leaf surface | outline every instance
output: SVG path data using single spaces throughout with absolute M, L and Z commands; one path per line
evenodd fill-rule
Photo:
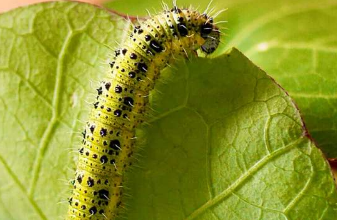
M 29 219 L 57 219 L 66 213 L 67 201 L 70 191 L 69 183 L 74 174 L 75 159 L 77 155 L 74 153 L 80 144 L 80 132 L 83 128 L 83 122 L 87 117 L 90 108 L 86 101 L 91 102 L 94 96 L 92 83 L 100 79 L 105 71 L 107 57 L 111 52 L 106 45 L 114 47 L 115 41 L 120 41 L 125 24 L 124 19 L 92 5 L 66 2 L 45 3 L 17 9 L 0 15 L 0 130 L 0 187 L 0 219 L 12 220 Z
M 278 85 L 237 50 L 233 50 L 215 59 L 197 59 L 177 64 L 176 69 L 166 69 L 151 98 L 151 106 L 155 109 L 148 125 L 139 130 L 139 147 L 143 145 L 140 160 L 128 174 L 126 185 L 132 197 L 128 200 L 127 219 L 161 219 L 248 219 L 335 219 L 337 198 L 336 191 L 329 167 L 321 153 L 307 137 L 298 111 L 288 96 Z M 66 199 L 70 193 L 69 180 L 73 178 L 76 154 L 72 154 L 80 144 L 80 133 L 90 108 L 87 103 L 95 100 L 94 88 L 107 70 L 107 59 L 112 52 L 106 45 L 113 47 L 116 41 L 123 41 L 125 30 L 130 25 L 122 18 L 90 5 L 70 2 L 40 4 L 14 10 L 0 15 L 0 38 L 3 43 L 0 47 L 0 171 L 0 219 L 55 219 L 64 217 L 67 207 Z
M 307 135 L 297 108 L 284 90 L 235 48 L 227 53 L 214 59 L 199 59 L 176 66 L 179 71 L 166 71 L 156 89 L 159 93 L 152 93 L 152 105 L 156 114 L 138 133 L 139 145 L 144 144 L 137 166 L 129 173 L 126 188 L 130 188 L 127 214 L 129 220 L 144 219 L 154 220 L 231 219 L 335 219 L 337 195 L 330 169 L 321 152 L 314 145 Z

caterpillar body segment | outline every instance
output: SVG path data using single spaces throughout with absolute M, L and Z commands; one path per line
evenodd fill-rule
M 153 89 L 162 69 L 166 67 L 169 63 L 174 62 L 174 57 L 183 57 L 192 52 L 199 49 L 206 54 L 210 54 L 218 47 L 220 36 L 219 29 L 213 23 L 213 19 L 206 14 L 202 14 L 196 11 L 188 9 L 180 9 L 174 6 L 172 10 L 166 10 L 162 13 L 154 16 L 135 27 L 129 37 L 121 48 L 115 51 L 114 57 L 110 64 L 110 70 L 97 90 L 97 98 L 94 103 L 83 134 L 82 146 L 79 150 L 79 157 L 72 194 L 69 200 L 69 207 L 66 219 L 71 220 L 89 219 L 94 220 L 113 220 L 121 213 L 123 192 L 123 175 L 126 169 L 132 165 L 132 157 L 135 145 L 135 128 L 144 122 L 149 100 L 148 95 Z

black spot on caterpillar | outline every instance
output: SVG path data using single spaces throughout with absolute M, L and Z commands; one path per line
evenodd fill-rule
M 220 32 L 218 28 L 213 22 L 213 18 L 204 13 L 188 9 L 180 9 L 175 6 L 170 10 L 165 9 L 163 13 L 152 17 L 135 27 L 121 49 L 116 50 L 114 59 L 109 63 L 110 69 L 105 80 L 101 84 L 97 90 L 97 99 L 94 103 L 83 134 L 83 145 L 80 149 L 73 191 L 69 201 L 69 207 L 67 219 L 114 219 L 119 214 L 122 204 L 122 195 L 123 173 L 131 164 L 130 159 L 133 155 L 135 128 L 144 121 L 149 92 L 154 88 L 155 81 L 159 76 L 161 70 L 171 62 L 173 57 L 181 56 L 183 57 L 199 49 L 206 54 L 213 53 L 218 46 L 220 38 Z

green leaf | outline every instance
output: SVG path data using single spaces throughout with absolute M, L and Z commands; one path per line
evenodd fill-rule
M 298 111 L 288 96 L 277 84 L 239 52 L 235 49 L 215 59 L 195 59 L 177 65 L 177 70 L 166 69 L 151 98 L 151 105 L 155 110 L 149 124 L 138 131 L 140 145 L 145 141 L 139 160 L 127 177 L 126 187 L 131 197 L 127 202 L 128 208 L 126 214 L 130 220 L 201 219 L 287 219 L 334 219 L 337 213 L 337 195 L 329 167 L 321 153 L 307 137 Z M 61 2 L 57 3 L 46 3 L 18 9 L 0 15 L 0 127 L 0 219 L 55 219 L 64 217 L 67 209 L 66 198 L 70 195 L 69 179 L 73 178 L 76 154 L 70 153 L 80 145 L 80 132 L 91 108 L 85 103 L 94 101 L 94 88 L 105 72 L 106 60 L 111 52 L 106 45 L 112 46 L 126 36 L 124 30 L 130 26 L 123 19 L 96 7 L 81 3 Z
M 310 133 L 318 145 L 329 158 L 337 158 L 337 115 L 335 109 L 337 102 L 337 65 L 335 61 L 337 57 L 337 30 L 335 22 L 337 18 L 337 0 L 299 0 L 295 1 L 289 0 L 278 1 L 260 0 L 232 0 L 226 1 L 214 0 L 212 4 L 216 10 L 228 8 L 226 12 L 222 13 L 216 20 L 229 20 L 225 26 L 229 29 L 223 31 L 228 35 L 223 38 L 224 44 L 217 52 L 222 55 L 228 48 L 237 47 L 256 64 L 268 72 L 287 90 L 297 103 Z M 109 7 L 130 14 L 144 14 L 145 9 L 152 11 L 152 7 L 160 11 L 160 1 L 146 1 L 128 0 L 121 5 L 121 0 L 117 0 L 105 4 Z M 204 10 L 210 0 L 201 0 L 196 3 L 190 0 L 179 0 L 178 5 L 186 6 L 190 4 L 195 5 L 200 5 L 200 10 Z
M 328 157 L 333 158 L 337 158 L 337 115 L 335 111 L 335 107 L 337 103 L 337 66 L 336 62 L 337 54 L 337 32 L 336 25 L 333 21 L 337 19 L 337 1 L 296 1 L 296 3 L 287 1 L 283 5 L 277 6 L 270 4 L 263 12 L 253 18 L 246 19 L 236 24 L 237 28 L 231 33 L 232 37 L 229 41 L 229 46 L 234 45 L 238 46 L 250 59 L 269 73 L 286 89 L 295 100 L 303 116 L 305 122 L 310 133 L 320 148 L 325 152 Z M 239 14 L 239 7 L 234 9 Z M 256 12 L 250 10 L 254 15 Z
M 79 132 L 83 129 L 83 122 L 87 117 L 89 106 L 85 101 L 92 101 L 94 96 L 92 83 L 102 78 L 107 57 L 111 52 L 106 45 L 115 46 L 115 41 L 120 41 L 125 23 L 124 19 L 91 5 L 85 4 L 65 2 L 45 3 L 17 9 L 0 15 L 0 144 L 0 187 L 0 219 L 12 220 L 29 219 L 57 219 L 65 215 L 67 207 L 67 199 L 70 193 L 69 181 L 74 175 L 75 158 L 78 154 L 73 153 L 80 144 Z
M 337 194 L 328 164 L 323 158 L 322 153 L 318 150 L 307 136 L 298 111 L 289 96 L 275 82 L 237 50 L 234 49 L 226 54 L 214 59 L 198 59 L 177 66 L 178 71 L 166 70 L 156 88 L 159 93 L 153 93 L 151 103 L 156 113 L 149 123 L 138 132 L 141 137 L 139 143 L 145 142 L 138 165 L 129 173 L 126 185 L 130 190 L 127 194 L 131 195 L 128 204 L 128 219 L 166 220 L 241 219 L 335 219 L 337 212 Z

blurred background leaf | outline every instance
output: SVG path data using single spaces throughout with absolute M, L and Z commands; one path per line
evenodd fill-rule
M 310 133 L 317 144 L 329 158 L 337 158 L 337 152 L 337 61 L 337 22 L 337 0 L 284 0 L 280 1 L 258 0 L 230 0 L 226 1 L 214 0 L 210 7 L 215 7 L 215 12 L 224 8 L 229 9 L 217 17 L 216 21 L 225 20 L 229 23 L 220 25 L 229 29 L 222 31 L 227 35 L 222 38 L 222 49 L 217 50 L 217 55 L 221 54 L 233 46 L 238 48 L 256 64 L 277 80 L 290 94 L 295 99 Z M 152 12 L 161 10 L 161 1 L 116 0 L 106 3 L 106 7 L 132 15 L 147 15 L 145 8 Z M 200 0 L 196 2 L 191 0 L 178 0 L 178 6 L 199 6 L 200 10 L 205 9 L 210 0 Z
M 3 12 L 19 7 L 26 6 L 32 4 L 40 3 L 44 2 L 48 2 L 48 0 L 1 0 L 0 3 L 0 13 Z M 80 2 L 85 2 L 99 5 L 107 1 L 105 0 L 77 0 Z

